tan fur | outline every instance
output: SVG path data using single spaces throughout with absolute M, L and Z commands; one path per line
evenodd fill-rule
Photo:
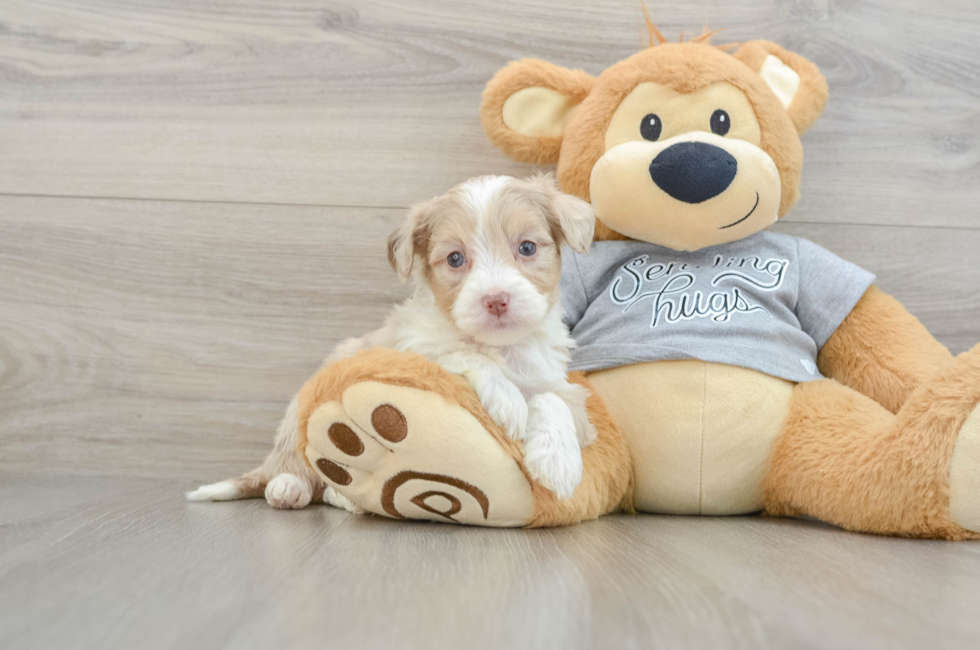
M 309 417 L 318 406 L 328 401 L 338 401 L 344 390 L 353 384 L 369 381 L 416 388 L 436 393 L 459 404 L 473 415 L 513 458 L 520 457 L 520 443 L 509 439 L 484 411 L 476 394 L 468 382 L 461 376 L 453 374 L 418 354 L 381 349 L 375 349 L 359 353 L 352 358 L 339 360 L 326 369 L 320 371 L 304 385 L 299 394 L 299 450 L 304 450 L 307 443 L 306 433 Z
M 799 384 L 795 389 L 794 402 L 782 434 L 775 447 L 765 489 L 766 512 L 779 516 L 812 516 L 851 530 L 891 535 L 951 539 L 980 539 L 980 534 L 968 532 L 951 521 L 949 514 L 949 465 L 960 428 L 980 401 L 980 345 L 961 356 L 949 367 L 914 391 L 896 415 L 870 399 L 831 380 Z
M 552 230 L 553 239 L 559 248 L 566 244 L 576 252 L 587 253 L 594 234 L 590 226 L 594 225 L 594 219 L 581 219 L 581 212 L 585 210 L 590 218 L 593 214 L 588 205 L 576 200 L 561 192 L 555 179 L 551 174 L 540 174 L 524 180 L 526 185 L 520 188 L 521 194 L 534 202 L 545 215 Z M 513 191 L 512 187 L 507 190 Z
M 645 115 L 654 110 L 662 121 L 661 141 L 680 135 L 705 130 L 715 109 L 723 107 L 731 118 L 731 127 L 725 138 L 743 140 L 758 147 L 761 139 L 761 128 L 756 118 L 754 110 L 741 90 L 725 82 L 710 84 L 690 93 L 682 94 L 669 87 L 651 82 L 643 82 L 635 87 L 617 108 L 605 133 L 604 148 L 607 152 L 616 145 L 636 140 L 637 126 Z
M 796 386 L 783 433 L 776 443 L 765 488 L 766 510 L 773 515 L 811 515 L 854 530 L 905 536 L 959 539 L 978 537 L 951 522 L 949 511 L 949 471 L 951 455 L 964 422 L 980 400 L 980 347 L 952 361 L 948 352 L 898 302 L 872 287 L 819 354 L 819 368 L 830 379 Z M 687 95 L 719 81 L 739 89 L 751 105 L 759 124 L 759 147 L 773 159 L 780 175 L 781 193 L 778 215 L 783 216 L 798 200 L 803 158 L 799 136 L 820 116 L 827 99 L 827 83 L 813 63 L 768 41 L 748 41 L 731 56 L 703 43 L 668 43 L 647 17 L 651 47 L 608 68 L 595 80 L 546 63 L 526 60 L 509 65 L 489 84 L 481 114 L 491 140 L 507 153 L 522 160 L 557 161 L 561 189 L 588 201 L 594 165 L 604 154 L 608 136 L 618 143 L 623 137 L 609 131 L 612 117 L 628 95 L 640 84 L 651 82 Z M 557 136 L 515 142 L 496 117 L 511 91 L 537 85 L 554 89 L 561 86 L 581 100 L 564 127 L 560 151 L 556 157 Z M 799 78 L 794 93 L 781 100 L 760 76 L 769 56 L 774 56 Z M 595 240 L 628 238 L 597 220 Z
M 780 174 L 782 189 L 779 214 L 784 215 L 796 202 L 802 169 L 803 151 L 795 128 L 782 105 L 760 78 L 745 66 L 735 64 L 732 56 L 708 45 L 688 42 L 662 45 L 642 51 L 610 67 L 598 78 L 592 91 L 572 117 L 567 127 L 558 167 L 558 178 L 564 191 L 588 200 L 591 169 L 604 152 L 605 134 L 615 110 L 638 84 L 649 81 L 669 87 L 680 93 L 690 93 L 713 83 L 725 82 L 741 90 L 754 108 L 761 130 L 760 146 L 774 161 Z M 597 240 L 609 234 L 609 229 L 597 227 Z
M 406 282 L 410 276 L 417 258 L 426 258 L 431 225 L 442 197 L 438 197 L 428 201 L 413 205 L 410 209 L 406 219 L 400 227 L 390 234 L 387 242 L 388 260 L 391 267 L 398 275 L 401 282 Z
M 576 489 L 572 498 L 566 501 L 558 500 L 553 493 L 534 483 L 533 488 L 537 510 L 529 527 L 540 527 L 564 525 L 597 518 L 602 515 L 619 510 L 633 511 L 633 480 L 632 461 L 624 438 L 603 400 L 594 392 L 584 374 L 572 371 L 569 375 L 569 381 L 589 388 L 591 393 L 587 403 L 590 420 L 599 432 L 596 441 L 581 450 L 584 467 L 582 483 Z
M 818 365 L 821 373 L 871 398 L 893 413 L 898 412 L 915 389 L 951 362 L 953 358 L 946 348 L 932 337 L 923 325 L 896 300 L 873 285 L 820 351 L 818 358 Z
M 232 479 L 228 479 L 228 482 L 233 485 L 238 492 L 237 499 L 245 499 L 260 498 L 264 496 L 266 487 L 271 477 L 260 467 L 238 478 Z
M 561 136 L 550 136 L 532 137 L 520 134 L 510 129 L 503 121 L 503 109 L 505 101 L 521 89 L 539 87 L 555 90 L 569 97 L 575 105 L 583 100 L 591 89 L 594 79 L 584 71 L 567 69 L 534 59 L 525 59 L 513 63 L 501 70 L 487 86 L 483 94 L 481 110 L 481 119 L 484 129 L 496 146 L 515 159 L 524 162 L 539 164 L 551 164 L 558 161 L 562 140 Z
M 604 152 L 605 135 L 613 115 L 628 94 L 640 83 L 653 82 L 687 95 L 714 83 L 723 82 L 738 88 L 750 102 L 761 127 L 761 147 L 776 163 L 782 186 L 778 215 L 783 216 L 798 200 L 803 154 L 798 135 L 808 128 L 823 110 L 827 97 L 826 81 L 814 65 L 802 57 L 767 41 L 754 41 L 744 44 L 733 56 L 709 45 L 707 33 L 687 43 L 667 43 L 660 37 L 657 44 L 610 67 L 595 79 L 579 71 L 567 70 L 543 61 L 527 59 L 512 63 L 497 73 L 484 92 L 481 116 L 486 132 L 493 142 L 507 154 L 521 161 L 541 163 L 558 162 L 558 176 L 562 190 L 586 200 L 590 199 L 589 182 L 592 168 Z M 563 92 L 579 104 L 565 128 L 564 137 L 519 135 L 503 123 L 502 110 L 507 99 L 519 89 L 541 87 Z M 770 53 L 775 55 L 800 76 L 800 88 L 787 110 L 757 74 Z M 595 240 L 627 239 L 600 221 L 596 225 Z
M 449 267 L 447 257 L 454 252 L 465 252 L 469 243 L 473 240 L 477 230 L 475 221 L 466 215 L 461 206 L 442 201 L 430 207 L 428 216 L 432 224 L 427 230 L 425 245 L 417 248 L 423 262 L 422 272 L 440 310 L 448 319 L 471 265 L 469 261 L 457 270 Z
M 632 474 L 631 461 L 623 438 L 601 399 L 593 394 L 588 401 L 590 416 L 598 431 L 597 441 L 582 450 L 585 472 L 583 481 L 569 501 L 560 501 L 549 491 L 531 480 L 523 465 L 521 444 L 508 438 L 484 411 L 476 394 L 467 381 L 417 354 L 380 349 L 374 349 L 335 363 L 319 372 L 305 384 L 299 395 L 299 453 L 305 459 L 308 420 L 317 407 L 328 401 L 338 401 L 345 390 L 354 384 L 371 381 L 426 390 L 440 395 L 466 409 L 518 464 L 531 484 L 536 506 L 532 527 L 561 525 L 591 519 L 618 509 L 631 507 Z M 587 386 L 587 380 L 579 373 L 572 373 L 569 380 Z
M 789 412 L 772 452 L 763 489 L 766 513 L 777 516 L 812 516 L 855 531 L 904 536 L 955 539 L 980 538 L 953 522 L 950 515 L 950 464 L 960 431 L 980 402 L 980 346 L 954 360 L 898 302 L 872 287 L 821 351 L 818 365 L 829 379 L 792 386 Z M 669 44 L 654 27 L 650 33 L 660 44 L 610 67 L 598 79 L 540 61 L 524 60 L 502 69 L 486 89 L 480 115 L 493 143 L 519 161 L 556 162 L 562 189 L 588 201 L 592 168 L 603 154 L 610 120 L 621 103 L 639 83 L 653 82 L 687 95 L 714 83 L 726 83 L 744 93 L 759 123 L 759 147 L 775 161 L 781 184 L 780 217 L 797 201 L 803 156 L 799 135 L 811 125 L 825 107 L 827 85 L 817 68 L 801 57 L 765 41 L 746 42 L 733 56 L 707 45 L 707 41 Z M 300 395 L 299 425 L 303 447 L 310 412 L 324 401 L 337 399 L 346 387 L 361 381 L 375 381 L 435 392 L 463 406 L 521 467 L 521 445 L 509 439 L 487 416 L 467 381 L 416 355 L 375 349 L 338 363 L 309 382 Z M 633 467 L 626 439 L 600 396 L 593 393 L 587 406 L 598 433 L 597 441 L 583 450 L 584 476 L 572 499 L 562 502 L 529 478 L 536 507 L 531 527 L 568 524 L 633 506 Z M 516 91 L 537 86 L 565 94 L 575 107 L 560 137 L 531 121 L 512 124 L 532 124 L 542 135 L 518 134 L 503 122 L 503 106 Z M 420 248 L 434 265 L 438 260 L 429 243 L 443 246 L 443 234 L 433 238 L 426 215 L 432 204 L 420 207 L 416 225 L 393 238 L 392 263 L 402 273 Z M 758 74 L 769 55 L 775 55 L 799 77 L 799 87 L 786 108 Z M 606 226 L 597 223 L 595 239 L 625 238 Z M 589 381 L 576 373 L 571 380 L 590 387 Z M 568 112 L 554 111 L 564 120 Z
M 412 207 L 406 220 L 388 239 L 388 261 L 404 282 L 419 262 L 420 272 L 431 290 L 442 313 L 448 316 L 470 268 L 478 235 L 490 240 L 492 250 L 488 251 L 516 269 L 554 304 L 558 299 L 558 283 L 561 272 L 560 249 L 565 242 L 581 252 L 585 251 L 592 237 L 592 229 L 582 232 L 572 230 L 582 223 L 593 224 L 592 219 L 568 219 L 576 210 L 591 210 L 587 204 L 574 205 L 559 191 L 553 176 L 543 174 L 524 179 L 511 179 L 483 208 L 483 222 L 478 225 L 461 184 L 440 196 Z M 532 257 L 519 256 L 517 250 L 523 241 L 534 241 L 538 252 Z M 459 268 L 449 267 L 447 257 L 454 252 L 461 252 L 468 262 Z
M 829 94 L 828 87 L 825 79 L 814 64 L 798 54 L 789 51 L 774 43 L 763 40 L 756 40 L 745 43 L 733 54 L 756 73 L 760 71 L 766 58 L 770 55 L 776 56 L 800 76 L 800 86 L 787 111 L 799 135 L 810 128 L 823 111 Z
M 426 205 L 414 228 L 423 228 L 424 241 L 414 241 L 416 256 L 422 256 L 422 272 L 440 310 L 448 317 L 459 292 L 470 270 L 472 259 L 479 247 L 476 242 L 478 235 L 489 242 L 491 249 L 482 253 L 488 253 L 517 270 L 554 304 L 558 299 L 558 287 L 561 273 L 560 244 L 565 239 L 560 225 L 552 215 L 552 196 L 544 194 L 542 181 L 536 178 L 531 181 L 513 180 L 492 198 L 484 208 L 484 216 L 480 226 L 467 209 L 466 198 L 458 187 Z M 523 241 L 533 241 L 538 249 L 533 257 L 519 256 L 517 249 Z M 459 268 L 450 267 L 446 258 L 454 252 L 462 253 L 467 261 Z

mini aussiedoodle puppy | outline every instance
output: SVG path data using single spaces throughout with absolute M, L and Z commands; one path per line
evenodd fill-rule
M 382 328 L 361 338 L 350 339 L 340 344 L 324 365 L 368 349 L 380 347 L 416 352 L 469 380 L 489 415 L 515 439 L 524 442 L 525 464 L 532 477 L 563 499 L 570 498 L 582 477 L 581 449 L 596 437 L 585 410 L 586 388 L 566 381 L 570 349 L 574 345 L 562 320 L 559 290 L 562 244 L 583 253 L 589 249 L 595 222 L 593 208 L 583 200 L 560 192 L 552 175 L 538 175 L 523 180 L 504 176 L 487 176 L 468 180 L 440 196 L 412 208 L 405 223 L 389 237 L 389 261 L 402 280 L 414 284 L 414 296 L 396 307 Z M 297 451 L 297 401 L 294 397 L 276 434 L 274 449 L 260 467 L 238 478 L 204 486 L 188 494 L 190 500 L 230 500 L 264 495 L 271 505 L 281 508 L 303 508 L 321 493 L 325 502 L 356 511 L 347 499 L 322 483 Z

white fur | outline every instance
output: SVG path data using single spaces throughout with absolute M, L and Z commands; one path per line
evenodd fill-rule
M 349 340 L 337 350 L 348 355 L 360 350 L 381 347 L 416 352 L 465 377 L 473 386 L 489 415 L 515 439 L 529 442 L 537 433 L 528 424 L 528 398 L 547 393 L 564 403 L 570 419 L 566 428 L 571 439 L 585 446 L 595 439 L 595 428 L 589 423 L 585 403 L 589 393 L 584 387 L 567 382 L 568 351 L 574 344 L 561 320 L 560 306 L 552 306 L 541 320 L 521 339 L 511 344 L 496 346 L 471 338 L 450 323 L 438 309 L 427 287 L 420 285 L 413 298 L 396 307 L 383 328 L 362 339 Z
M 326 486 L 323 497 L 323 502 L 337 508 L 344 509 L 356 514 L 363 514 L 366 512 L 355 505 L 348 499 L 331 488 Z
M 534 432 L 525 443 L 525 464 L 531 476 L 556 494 L 559 499 L 569 499 L 582 479 L 583 464 L 578 442 L 574 436 L 569 436 L 567 432 L 575 430 L 575 422 L 570 408 L 556 393 L 540 393 L 529 399 L 529 429 Z
M 306 507 L 312 499 L 312 493 L 307 482 L 290 473 L 280 473 L 269 481 L 265 490 L 265 495 L 268 502 L 275 507 L 282 509 L 300 509 Z
M 469 214 L 481 224 L 487 213 L 486 207 L 500 190 L 514 178 L 507 176 L 482 176 L 470 180 L 462 184 L 461 189 Z
M 205 485 L 185 494 L 188 501 L 220 501 L 235 500 L 240 496 L 240 492 L 236 486 L 230 481 L 223 481 Z
M 452 315 L 455 325 L 464 334 L 490 346 L 502 347 L 522 341 L 535 330 L 547 314 L 549 307 L 548 298 L 540 294 L 531 282 L 514 267 L 495 257 L 486 243 L 477 241 L 473 266 L 453 305 Z M 506 313 L 500 318 L 492 316 L 483 305 L 484 297 L 496 294 L 506 294 L 509 298 L 509 305 Z
M 478 224 L 478 235 L 468 256 L 472 266 L 447 318 L 438 308 L 421 272 L 415 274 L 416 292 L 412 299 L 396 307 L 383 328 L 359 342 L 346 343 L 353 349 L 384 347 L 416 352 L 465 377 L 475 389 L 490 417 L 514 439 L 525 442 L 526 461 L 532 475 L 562 498 L 569 498 L 581 479 L 582 463 L 579 448 L 595 440 L 595 429 L 588 420 L 585 403 L 589 391 L 566 380 L 570 349 L 575 345 L 562 321 L 560 305 L 551 305 L 548 293 L 542 293 L 507 259 L 498 258 L 501 247 L 492 245 L 497 232 L 484 218 L 483 209 L 511 179 L 507 177 L 484 177 L 464 184 L 461 189 L 470 215 Z M 501 293 L 509 295 L 509 306 L 503 318 L 492 316 L 483 305 L 484 296 Z M 536 416 L 529 413 L 531 400 L 537 405 Z
M 595 440 L 595 430 L 588 419 L 586 408 L 587 389 L 567 381 L 568 350 L 575 345 L 561 319 L 561 309 L 510 264 L 495 258 L 483 208 L 512 179 L 508 177 L 484 177 L 467 182 L 460 188 L 467 209 L 485 238 L 475 251 L 474 265 L 447 318 L 439 309 L 421 271 L 416 265 L 414 297 L 395 307 L 382 328 L 367 335 L 342 342 L 324 362 L 324 368 L 338 360 L 375 347 L 415 352 L 466 378 L 472 384 L 488 414 L 514 439 L 524 441 L 526 464 L 531 475 L 562 498 L 569 498 L 583 477 L 580 448 Z M 262 466 L 239 479 L 205 486 L 187 495 L 190 500 L 219 500 L 239 498 L 233 481 L 266 480 L 265 498 L 272 506 L 289 509 L 306 507 L 317 488 L 324 487 L 324 502 L 356 513 L 363 512 L 320 480 L 296 451 L 298 439 L 297 398 L 293 399 L 277 431 L 274 448 Z M 489 319 L 482 302 L 485 295 L 506 292 L 510 297 L 506 318 Z M 578 231 L 591 233 L 591 212 L 570 201 Z M 395 250 L 396 269 L 413 267 L 403 250 Z

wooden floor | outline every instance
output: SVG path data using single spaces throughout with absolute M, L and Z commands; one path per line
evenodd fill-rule
M 493 149 L 478 126 L 479 91 L 496 70 L 511 59 L 534 55 L 595 73 L 638 49 L 644 37 L 638 2 L 577 0 L 442 1 L 214 0 L 5 0 L 0 3 L 0 648 L 383 647 L 645 647 L 766 648 L 980 647 L 980 546 L 859 537 L 809 522 L 618 516 L 564 530 L 519 532 L 388 522 L 320 507 L 297 513 L 274 512 L 259 503 L 184 504 L 182 490 L 248 469 L 261 459 L 287 399 L 339 339 L 376 327 L 392 302 L 405 294 L 385 262 L 384 239 L 410 205 L 474 174 L 530 172 Z M 739 0 L 646 4 L 667 36 L 727 26 L 716 42 L 769 38 L 816 61 L 830 81 L 831 99 L 824 117 L 808 132 L 802 201 L 775 229 L 811 239 L 870 270 L 955 353 L 980 342 L 980 4 L 973 0 Z
M 278 512 L 257 501 L 226 504 L 187 504 L 180 499 L 180 482 L 169 480 L 79 477 L 66 479 L 10 478 L 0 479 L 0 504 L 5 520 L 0 532 L 0 626 L 5 650 L 48 648 L 504 648 L 746 648 L 977 648 L 980 604 L 980 546 L 867 537 L 811 523 L 757 518 L 699 518 L 620 515 L 570 528 L 519 532 L 423 523 L 394 523 L 320 506 L 297 512 Z

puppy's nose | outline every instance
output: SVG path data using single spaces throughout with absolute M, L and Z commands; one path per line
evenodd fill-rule
M 510 296 L 505 293 L 499 293 L 485 296 L 483 300 L 484 305 L 489 312 L 495 316 L 499 317 L 503 315 L 507 312 Z
M 658 187 L 675 199 L 688 203 L 696 204 L 717 196 L 727 189 L 737 174 L 737 160 L 721 147 L 702 142 L 683 142 L 672 145 L 660 153 L 652 162 L 649 169 L 651 177 Z

